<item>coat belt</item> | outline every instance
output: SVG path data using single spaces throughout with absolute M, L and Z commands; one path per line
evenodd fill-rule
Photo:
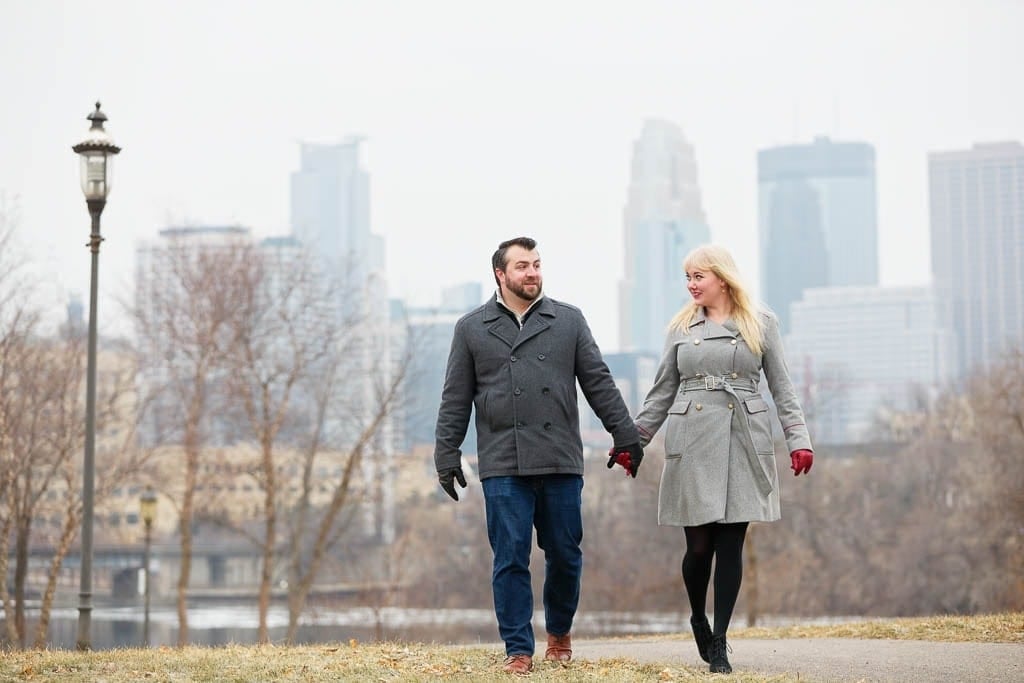
M 728 391 L 726 387 L 747 391 L 758 392 L 758 381 L 741 378 L 733 378 L 726 376 L 704 376 L 706 377 L 691 378 L 687 379 L 682 382 L 682 387 L 683 391 L 694 391 L 699 390 L 703 391 L 722 390 Z
M 774 488 L 770 477 L 761 462 L 754 444 L 748 415 L 746 410 L 737 405 L 733 415 L 733 420 L 739 422 L 741 432 L 745 438 L 748 461 L 761 494 L 766 496 L 770 494 Z M 733 396 L 738 404 L 745 399 L 736 393 L 736 389 L 757 392 L 757 382 L 748 379 L 713 376 L 706 376 L 702 378 L 693 378 L 685 380 L 682 384 L 683 391 L 710 391 L 719 390 L 724 391 Z

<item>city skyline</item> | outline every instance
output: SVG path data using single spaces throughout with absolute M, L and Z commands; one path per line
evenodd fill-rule
M 547 292 L 584 309 L 603 351 L 617 350 L 617 282 L 622 278 L 621 231 L 632 141 L 644 119 L 661 118 L 679 124 L 696 150 L 703 202 L 712 239 L 732 248 L 749 283 L 758 289 L 756 153 L 759 149 L 827 137 L 868 142 L 877 150 L 880 284 L 910 285 L 930 282 L 927 154 L 985 142 L 1024 139 L 1024 96 L 999 76 L 1006 64 L 1024 60 L 1024 48 L 1012 33 L 1024 20 L 1024 8 L 1010 3 L 818 3 L 747 4 L 640 2 L 625 10 L 566 2 L 555 7 L 528 2 L 504 14 L 470 3 L 339 6 L 308 1 L 285 9 L 250 3 L 20 3 L 0 0 L 0 59 L 20 67 L 0 72 L 0 88 L 12 96 L 0 115 L 0 191 L 21 201 L 20 240 L 46 286 L 39 294 L 61 312 L 68 295 L 88 288 L 87 214 L 77 185 L 77 160 L 69 148 L 84 135 L 93 101 L 101 99 L 115 142 L 121 146 L 103 226 L 100 332 L 116 327 L 114 297 L 130 285 L 134 246 L 167 225 L 245 224 L 261 237 L 290 234 L 288 177 L 299 169 L 300 141 L 340 142 L 351 135 L 365 135 L 374 232 L 386 242 L 388 291 L 414 305 L 438 304 L 442 288 L 472 279 L 492 288 L 487 259 L 499 240 L 524 232 L 538 239 L 545 262 Z

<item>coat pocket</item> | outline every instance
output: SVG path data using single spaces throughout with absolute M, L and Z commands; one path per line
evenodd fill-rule
M 774 454 L 774 445 L 769 420 L 768 405 L 762 396 L 756 395 L 743 400 L 746 411 L 748 424 L 752 441 L 756 452 L 760 454 Z
M 486 422 L 492 432 L 497 432 L 513 427 L 514 417 L 511 395 L 504 391 L 489 391 L 484 394 L 482 403 L 479 407 Z
M 686 432 L 686 415 L 691 404 L 691 400 L 685 400 L 676 403 L 669 409 L 666 426 L 665 443 L 666 459 L 680 458 L 685 450 Z

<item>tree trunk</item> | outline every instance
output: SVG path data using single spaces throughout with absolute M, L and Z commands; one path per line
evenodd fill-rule
M 15 647 L 18 640 L 17 632 L 15 627 L 14 608 L 7 587 L 8 557 L 10 531 L 12 524 L 12 516 L 3 519 L 3 524 L 0 528 L 0 597 L 3 601 L 5 630 L 3 638 L 0 642 L 4 642 L 11 647 Z
M 62 531 L 60 541 L 50 565 L 46 586 L 41 604 L 39 620 L 36 627 L 33 645 L 33 649 L 42 650 L 46 648 L 49 622 L 53 602 L 56 591 L 58 576 L 64 559 L 78 531 L 80 516 L 73 510 L 68 512 Z
M 263 449 L 263 464 L 265 484 L 265 508 L 264 512 L 265 526 L 265 536 L 263 549 L 261 577 L 259 591 L 259 618 L 258 643 L 265 644 L 269 642 L 269 633 L 267 623 L 267 618 L 271 596 L 276 540 L 276 504 L 275 499 L 276 483 L 271 439 L 264 438 Z
M 16 558 L 14 591 L 15 611 L 15 622 L 14 626 L 17 636 L 17 643 L 23 650 L 27 643 L 27 637 L 25 621 L 25 586 L 27 575 L 29 554 L 28 550 L 31 527 L 31 519 L 19 518 L 16 530 L 15 546 Z
M 197 482 L 199 461 L 197 423 L 192 424 L 186 437 L 186 475 L 180 521 L 181 546 L 181 564 L 177 586 L 177 608 L 179 624 L 179 630 L 177 643 L 180 648 L 188 644 L 187 590 L 190 580 L 192 552 L 193 548 L 192 527 L 195 489 Z
M 291 643 L 297 628 L 298 619 L 305 607 L 306 602 L 321 565 L 329 549 L 331 537 L 331 531 L 338 514 L 346 503 L 351 489 L 351 483 L 354 472 L 361 458 L 362 450 L 369 436 L 374 433 L 380 420 L 376 420 L 371 428 L 364 433 L 356 447 L 351 454 L 345 468 L 342 479 L 336 487 L 331 500 L 320 520 L 317 530 L 317 535 L 306 571 L 302 575 L 296 586 L 289 586 L 289 625 L 287 642 Z
M 753 526 L 748 526 L 746 541 L 746 577 L 745 582 L 747 586 L 747 627 L 756 627 L 760 614 L 759 577 L 758 555 L 753 532 Z

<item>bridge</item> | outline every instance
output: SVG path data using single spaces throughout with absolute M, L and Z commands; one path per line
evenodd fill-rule
M 234 542 L 230 543 L 198 543 L 193 546 L 190 582 L 187 595 L 191 601 L 250 601 L 257 597 L 261 571 L 262 552 L 252 544 Z M 132 599 L 144 593 L 145 581 L 143 573 L 144 549 L 141 545 L 102 545 L 93 548 L 93 594 L 95 599 Z M 176 597 L 178 576 L 181 568 L 180 544 L 154 544 L 151 548 L 151 600 L 160 601 Z M 400 589 L 398 585 L 378 582 L 316 583 L 310 596 L 331 597 L 368 596 Z M 42 594 L 54 550 L 47 547 L 30 548 L 29 566 L 26 585 L 30 596 L 37 597 Z M 58 594 L 78 593 L 81 558 L 76 547 L 64 559 L 58 581 Z M 287 597 L 287 585 L 282 581 L 274 585 L 271 594 L 273 600 Z

